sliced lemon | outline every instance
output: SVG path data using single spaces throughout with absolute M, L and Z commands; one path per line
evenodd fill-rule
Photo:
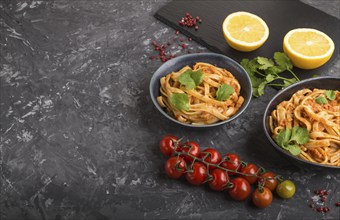
M 335 47 L 334 43 L 331 38 L 324 33 L 315 29 L 307 28 L 298 28 L 290 31 L 285 35 L 283 42 L 283 50 L 288 56 L 291 60 L 294 66 L 304 69 L 313 69 L 321 66 L 327 62 L 331 57 L 334 51 Z
M 246 52 L 255 50 L 264 44 L 267 39 L 269 35 L 269 30 L 267 25 L 261 18 L 256 15 L 246 12 L 241 11 L 237 12 L 231 14 L 226 17 L 223 23 L 222 27 L 225 39 L 229 45 L 233 48 L 237 50 Z

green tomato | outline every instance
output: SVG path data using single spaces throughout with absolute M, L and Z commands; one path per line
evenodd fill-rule
M 282 182 L 277 186 L 276 191 L 279 196 L 284 199 L 288 199 L 292 197 L 295 193 L 296 189 L 295 185 L 292 181 L 288 180 L 286 180 Z

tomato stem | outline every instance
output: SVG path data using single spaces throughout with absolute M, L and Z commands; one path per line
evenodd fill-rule
M 244 176 L 254 177 L 258 177 L 259 178 L 265 171 L 265 169 L 261 167 L 258 170 L 255 174 L 248 174 L 242 173 L 238 171 L 241 166 L 245 166 L 247 163 L 243 161 L 241 161 L 241 162 L 235 170 L 228 169 L 221 166 L 222 163 L 226 161 L 228 161 L 231 159 L 228 157 L 224 157 L 220 163 L 216 164 L 210 163 L 205 161 L 206 157 L 211 154 L 208 152 L 204 153 L 207 154 L 202 158 L 197 157 L 190 154 L 191 146 L 189 145 L 187 145 L 189 148 L 188 152 L 178 152 L 174 151 L 175 155 L 177 155 L 177 159 L 182 155 L 184 155 L 192 158 L 193 159 L 190 165 L 190 169 L 185 172 L 193 172 L 193 170 L 192 170 L 194 162 L 198 161 L 206 165 L 208 171 L 209 171 L 209 167 L 212 167 L 220 169 L 225 171 L 228 176 L 228 172 L 230 172 L 238 174 Z M 265 177 L 260 179 L 264 180 L 263 181 L 263 185 L 265 181 L 269 179 L 274 179 L 270 177 Z M 282 176 L 280 176 L 278 175 L 274 177 L 278 179 Z M 209 173 L 208 176 L 210 175 Z

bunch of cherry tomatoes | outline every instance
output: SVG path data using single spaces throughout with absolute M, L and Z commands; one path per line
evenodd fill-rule
M 210 188 L 215 191 L 221 191 L 228 190 L 229 195 L 235 200 L 239 201 L 246 200 L 251 194 L 251 184 L 258 184 L 252 195 L 252 200 L 255 205 L 260 208 L 264 208 L 268 206 L 272 203 L 273 195 L 274 190 L 282 198 L 291 198 L 295 192 L 295 187 L 294 183 L 288 180 L 282 181 L 282 177 L 255 165 L 255 164 L 243 162 L 237 154 L 229 153 L 221 156 L 219 152 L 212 148 L 208 148 L 201 150 L 199 144 L 193 141 L 182 143 L 180 139 L 173 135 L 166 135 L 160 142 L 160 151 L 166 156 L 170 157 L 165 164 L 165 171 L 170 178 L 177 179 L 184 176 L 189 183 L 193 185 L 201 185 L 208 182 Z

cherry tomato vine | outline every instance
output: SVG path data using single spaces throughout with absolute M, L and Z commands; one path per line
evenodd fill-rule
M 193 185 L 201 185 L 207 183 L 212 190 L 219 191 L 228 190 L 230 197 L 239 201 L 247 199 L 251 193 L 251 189 L 250 185 L 257 184 L 257 187 L 252 195 L 253 203 L 260 208 L 264 208 L 270 205 L 273 197 L 272 192 L 276 190 L 279 197 L 282 193 L 277 190 L 286 190 L 286 188 L 281 186 L 284 181 L 282 176 L 278 175 L 266 170 L 260 166 L 242 161 L 238 155 L 231 153 L 227 154 L 222 157 L 218 151 L 212 148 L 208 148 L 201 151 L 199 144 L 193 141 L 182 143 L 183 138 L 180 139 L 173 135 L 166 135 L 160 142 L 160 150 L 165 156 L 170 157 L 165 164 L 165 171 L 170 178 L 178 179 L 185 175 L 186 180 Z M 289 194 L 291 196 L 283 198 L 289 198 L 293 196 L 295 192 L 295 185 L 294 192 Z M 230 178 L 235 175 L 235 178 Z

